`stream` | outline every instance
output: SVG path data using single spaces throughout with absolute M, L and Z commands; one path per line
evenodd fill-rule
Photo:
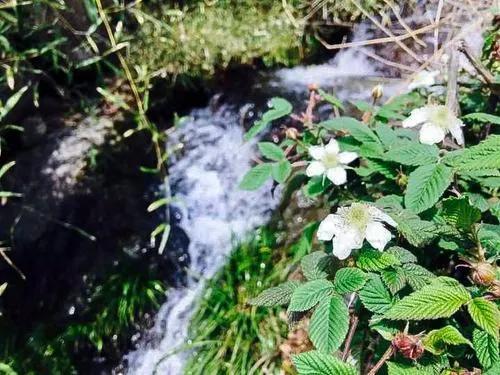
M 189 237 L 188 253 L 181 256 L 180 262 L 188 258 L 187 283 L 167 291 L 167 299 L 157 314 L 153 328 L 139 339 L 137 349 L 127 354 L 125 358 L 128 363 L 128 373 L 140 375 L 159 374 L 180 374 L 189 351 L 182 350 L 187 343 L 189 322 L 205 284 L 223 265 L 236 241 L 241 240 L 252 230 L 268 221 L 273 209 L 279 204 L 279 192 L 271 195 L 270 183 L 254 193 L 239 190 L 238 184 L 244 174 L 252 166 L 252 159 L 255 155 L 255 144 L 243 142 L 245 118 L 255 119 L 261 110 L 245 97 L 242 103 L 231 103 L 213 104 L 205 108 L 193 110 L 186 121 L 171 136 L 168 146 L 183 145 L 183 151 L 170 159 L 171 192 L 175 198 L 173 218 Z M 267 99 L 277 95 L 285 97 L 297 106 L 296 113 L 304 104 L 308 84 L 315 83 L 326 89 L 331 90 L 343 101 L 368 99 L 375 84 L 385 80 L 385 94 L 389 95 L 396 90 L 398 80 L 390 82 L 381 78 L 373 64 L 357 50 L 346 50 L 339 53 L 330 61 L 324 64 L 283 69 L 265 75 L 261 81 L 253 86 L 248 98 L 263 97 Z M 359 38 L 365 37 L 363 28 L 357 32 Z M 213 102 L 220 102 L 223 95 L 214 97 Z

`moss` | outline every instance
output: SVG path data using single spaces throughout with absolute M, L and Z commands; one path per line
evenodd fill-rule
M 130 57 L 134 65 L 146 67 L 150 73 L 175 75 L 184 74 L 189 76 L 210 75 L 220 69 L 224 69 L 233 64 L 252 64 L 257 58 L 267 65 L 290 65 L 299 62 L 304 53 L 303 48 L 304 28 L 294 26 L 283 10 L 280 2 L 257 2 L 245 0 L 241 1 L 216 1 L 209 5 L 201 2 L 189 7 L 166 5 L 161 6 L 155 11 L 145 9 L 145 13 L 154 12 L 146 18 L 139 18 L 142 22 L 137 35 L 138 40 L 133 43 Z

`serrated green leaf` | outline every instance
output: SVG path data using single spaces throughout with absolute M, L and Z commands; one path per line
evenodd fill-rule
M 301 260 L 301 267 L 303 275 L 305 276 L 307 280 L 324 279 L 329 275 L 329 271 L 332 266 L 332 256 L 325 253 L 321 251 L 316 251 L 304 256 Z
M 486 369 L 490 368 L 496 363 L 500 363 L 500 359 L 499 346 L 498 342 L 495 337 L 491 336 L 485 331 L 478 329 L 474 329 L 473 334 L 473 346 L 477 357 L 482 366 Z
M 500 125 L 500 116 L 496 116 L 491 114 L 485 113 L 471 113 L 462 117 L 462 119 L 471 120 L 481 122 L 489 123 L 493 124 Z
M 418 290 L 429 283 L 432 279 L 437 277 L 429 271 L 423 267 L 417 264 L 409 263 L 401 265 L 405 274 L 405 278 L 408 283 L 414 290 Z
M 457 169 L 459 173 L 491 169 L 492 170 L 496 170 L 500 169 L 500 135 L 490 135 L 479 144 L 468 148 L 459 153 L 453 154 L 442 160 Z
M 384 283 L 388 288 L 393 295 L 399 291 L 405 286 L 406 282 L 406 276 L 404 271 L 402 268 L 396 267 L 397 268 L 382 270 L 380 274 Z
M 244 176 L 242 180 L 239 185 L 240 189 L 247 190 L 256 190 L 262 186 L 271 175 L 273 167 L 272 164 L 267 163 L 263 163 L 256 166 L 249 170 Z
M 489 301 L 482 297 L 476 297 L 470 301 L 467 307 L 470 315 L 472 319 L 476 324 L 498 340 L 498 332 L 500 325 L 500 313 L 497 306 L 493 302 Z
M 385 313 L 384 318 L 396 320 L 424 320 L 448 317 L 452 315 L 464 304 L 470 300 L 470 295 L 468 291 L 454 279 L 443 277 L 434 278 L 429 285 L 427 285 L 398 301 Z
M 386 252 L 382 252 L 374 250 L 365 249 L 360 252 L 356 261 L 356 265 L 360 268 L 367 271 L 379 271 L 383 269 L 387 268 L 391 266 L 400 264 L 398 258 L 393 254 Z
M 289 303 L 294 290 L 302 283 L 295 281 L 287 281 L 277 286 L 267 289 L 262 292 L 256 297 L 249 300 L 249 304 L 257 306 L 270 307 L 285 305 Z
M 337 293 L 344 294 L 354 292 L 362 288 L 366 282 L 368 277 L 366 273 L 361 270 L 357 268 L 351 267 L 346 267 L 338 270 L 335 274 L 334 283 L 334 287 Z
M 436 146 L 413 142 L 404 142 L 404 143 L 392 149 L 385 153 L 385 158 L 390 161 L 396 162 L 403 165 L 414 166 L 419 166 L 436 163 L 438 159 L 439 150 Z
M 394 131 L 389 125 L 382 123 L 378 123 L 375 130 L 384 147 L 388 150 L 396 145 L 401 141 L 398 137 Z
M 360 299 L 365 307 L 369 310 L 376 313 L 382 314 L 389 310 L 393 304 L 392 298 L 389 292 L 384 285 L 379 275 L 372 274 L 369 279 L 359 293 Z
M 336 107 L 340 109 L 344 109 L 344 107 L 342 103 L 338 98 L 331 94 L 326 93 L 325 91 L 320 89 L 318 92 L 323 100 L 324 100 Z
M 394 255 L 400 262 L 401 263 L 416 263 L 417 259 L 415 255 L 414 255 L 409 251 L 408 250 L 398 246 L 393 246 L 386 250 L 386 252 Z
M 481 211 L 477 208 L 471 205 L 468 197 L 463 197 L 459 198 L 449 198 L 442 201 L 442 208 L 439 214 L 444 218 L 446 222 L 462 230 L 470 230 L 473 224 L 477 222 L 481 219 Z
M 283 117 L 291 113 L 293 108 L 291 104 L 286 100 L 282 98 L 275 97 L 270 100 L 271 109 L 264 113 L 261 119 L 255 122 L 254 124 L 245 135 L 244 138 L 245 140 L 249 140 L 262 131 L 273 121 Z
M 285 159 L 277 163 L 274 163 L 272 169 L 272 177 L 279 183 L 284 183 L 290 175 L 292 171 L 292 167 L 289 161 Z
M 332 119 L 319 123 L 319 125 L 329 130 L 338 131 L 345 131 L 351 134 L 353 138 L 362 143 L 373 147 L 377 154 L 381 154 L 383 151 L 383 147 L 375 133 L 366 125 L 353 118 L 341 116 L 334 119 Z
M 292 295 L 289 307 L 288 308 L 289 311 L 306 311 L 312 308 L 320 301 L 333 294 L 334 290 L 333 283 L 324 279 L 319 279 L 306 282 L 297 288 Z
M 285 154 L 283 150 L 278 146 L 271 142 L 259 142 L 258 145 L 259 150 L 262 155 L 267 158 L 274 161 L 279 161 L 285 158 Z
M 396 215 L 392 215 L 393 219 L 397 222 L 398 225 L 397 229 L 410 244 L 416 247 L 421 247 L 429 244 L 438 236 L 439 232 L 438 228 L 435 223 L 423 220 L 417 215 L 407 210 L 403 210 Z
M 388 371 L 388 375 L 436 375 L 440 373 L 433 371 L 432 367 L 428 366 L 422 367 L 424 366 L 418 367 L 414 366 L 405 364 L 400 364 L 393 362 L 387 362 Z
M 296 368 L 299 375 L 357 375 L 356 369 L 350 365 L 338 359 L 330 354 L 324 354 L 318 351 L 311 351 L 292 356 L 292 361 Z
M 318 304 L 311 318 L 308 330 L 310 339 L 318 350 L 327 354 L 335 352 L 341 345 L 347 334 L 349 326 L 349 311 L 342 297 L 337 295 Z
M 366 166 L 363 167 L 369 175 L 373 173 L 379 173 L 385 177 L 389 179 L 393 179 L 397 176 L 398 172 L 398 165 L 385 160 L 380 159 L 376 158 L 370 158 L 372 154 L 367 155 L 362 153 L 365 158 Z M 361 168 L 356 169 L 359 171 Z
M 432 164 L 430 165 L 424 165 L 419 167 L 409 175 L 408 185 L 405 197 L 405 204 L 408 209 L 416 213 L 422 212 L 432 207 L 437 202 L 451 182 L 453 177 L 453 170 L 450 168 L 442 164 Z
M 330 181 L 322 176 L 318 176 L 310 179 L 307 183 L 304 189 L 305 193 L 306 196 L 309 197 L 313 198 L 325 192 L 327 188 L 331 186 L 332 184 Z
M 449 345 L 462 345 L 460 344 L 472 345 L 469 340 L 464 337 L 455 327 L 449 325 L 439 329 L 430 331 L 422 340 L 424 345 L 425 349 L 435 355 L 439 355 L 446 351 L 446 346 Z

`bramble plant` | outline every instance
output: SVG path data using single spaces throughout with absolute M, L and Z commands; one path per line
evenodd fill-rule
M 287 183 L 289 189 L 298 186 L 298 194 L 325 204 L 332 212 L 319 223 L 314 251 L 304 256 L 300 262 L 301 276 L 266 290 L 249 301 L 253 305 L 267 307 L 286 305 L 290 323 L 305 321 L 314 350 L 294 355 L 292 359 L 299 374 L 375 374 L 380 371 L 389 375 L 408 374 L 500 374 L 499 337 L 500 315 L 499 308 L 500 284 L 497 266 L 500 244 L 500 204 L 498 198 L 500 183 L 500 135 L 494 134 L 500 118 L 491 114 L 475 113 L 460 118 L 439 98 L 432 98 L 433 102 L 425 103 L 427 86 L 435 84 L 433 71 L 410 85 L 411 92 L 397 97 L 385 104 L 379 106 L 380 86 L 373 91 L 371 103 L 356 103 L 363 113 L 363 120 L 342 116 L 316 122 L 314 112 L 318 102 L 331 103 L 337 113 L 344 110 L 340 100 L 312 85 L 308 107 L 301 116 L 291 115 L 296 123 L 285 131 L 286 137 L 278 144 L 267 142 L 257 143 L 263 160 L 248 172 L 241 182 L 241 188 L 251 190 L 259 188 L 271 177 L 276 183 Z M 292 105 L 282 97 L 270 100 L 270 109 L 247 133 L 247 140 L 262 132 L 271 122 L 292 114 Z M 488 126 L 488 131 L 472 131 L 471 120 L 477 128 Z

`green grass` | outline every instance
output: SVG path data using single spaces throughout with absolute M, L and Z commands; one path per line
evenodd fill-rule
M 260 291 L 284 281 L 289 273 L 295 257 L 305 252 L 310 245 L 309 241 L 299 241 L 296 245 L 286 248 L 277 243 L 278 234 L 267 228 L 261 228 L 253 239 L 236 247 L 224 268 L 208 283 L 205 294 L 190 325 L 190 338 L 195 349 L 185 369 L 185 373 L 190 375 L 213 374 L 261 374 L 264 368 L 269 373 L 278 373 L 280 368 L 280 355 L 278 348 L 287 332 L 287 324 L 279 315 L 280 309 L 269 309 L 253 307 L 247 303 L 249 299 L 256 296 Z
M 295 27 L 283 11 L 281 1 L 267 1 L 234 0 L 226 1 L 199 2 L 187 7 L 178 7 L 167 4 L 160 6 L 158 10 L 144 9 L 144 13 L 135 13 L 143 21 L 136 35 L 137 40 L 133 43 L 130 56 L 133 65 L 142 67 L 154 75 L 167 75 L 208 76 L 231 65 L 251 64 L 257 59 L 268 65 L 289 65 L 298 63 L 303 55 L 303 27 Z

